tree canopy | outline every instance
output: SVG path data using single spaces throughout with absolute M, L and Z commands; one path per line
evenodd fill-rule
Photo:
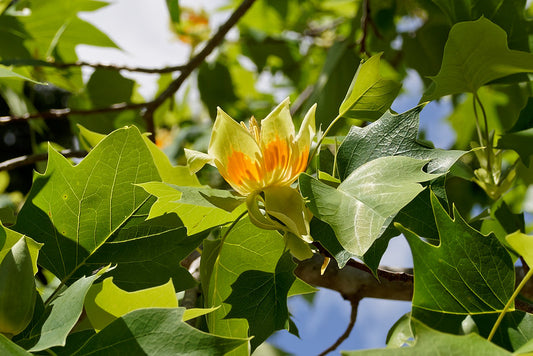
M 411 311 L 399 319 L 385 336 L 387 349 L 342 351 L 343 355 L 406 354 L 515 355 L 533 352 L 533 286 L 528 282 L 533 274 L 533 185 L 533 53 L 533 6 L 524 0 L 410 0 L 254 0 L 228 1 L 220 27 L 211 26 L 213 13 L 184 6 L 177 0 L 166 0 L 168 31 L 189 49 L 188 60 L 165 67 L 132 67 L 78 58 L 77 46 L 85 45 L 120 49 L 108 34 L 79 15 L 109 6 L 107 0 L 0 1 L 0 241 L 0 353 L 12 355 L 59 355 L 118 354 L 147 355 L 214 355 L 283 354 L 281 349 L 264 350 L 270 336 L 282 329 L 298 336 L 298 328 L 286 301 L 302 295 L 312 303 L 317 288 L 331 288 L 351 303 L 352 311 L 346 330 L 321 356 L 337 350 L 355 325 L 359 302 L 366 297 L 411 301 Z M 400 235 L 408 241 L 415 267 L 380 265 L 391 239 Z M 130 78 L 129 73 L 142 73 L 157 78 L 158 89 L 147 97 L 138 90 L 143 81 Z M 430 141 L 445 124 L 451 128 L 453 144 L 438 148 Z M 451 109 L 443 124 L 427 103 L 446 103 Z M 407 95 L 417 95 L 415 105 L 397 113 L 394 106 Z M 414 93 L 408 79 L 421 81 L 422 93 Z M 424 110 L 431 119 L 421 128 L 420 115 Z

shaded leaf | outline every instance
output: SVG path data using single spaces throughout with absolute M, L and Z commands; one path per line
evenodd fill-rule
M 492 339 L 492 342 L 512 352 L 517 350 L 533 338 L 533 315 L 522 311 L 517 310 L 515 311 L 506 313 L 495 334 Z M 487 314 L 485 315 L 475 315 L 473 318 L 479 330 L 479 334 L 483 337 L 488 337 L 499 315 L 491 314 Z
M 454 207 L 454 220 L 450 217 L 442 207 L 435 196 L 432 196 L 432 204 L 440 238 L 440 246 L 434 246 L 422 241 L 417 235 L 398 224 L 396 226 L 403 232 L 409 243 L 412 251 L 414 264 L 415 287 L 413 299 L 413 307 L 425 309 L 432 311 L 459 314 L 474 314 L 496 312 L 501 311 L 513 292 L 514 284 L 514 272 L 513 263 L 510 256 L 494 235 L 484 236 L 469 226 Z
M 382 157 L 366 163 L 355 170 L 335 189 L 305 174 L 301 174 L 299 180 L 301 193 L 309 201 L 308 206 L 315 216 L 329 224 L 334 231 L 341 245 L 349 252 L 362 257 L 381 235 L 397 213 L 420 193 L 424 188 L 418 183 L 436 178 L 439 175 L 422 172 L 422 168 L 428 162 L 407 157 L 396 156 L 394 157 Z
M 529 47 L 527 35 L 527 23 L 524 14 L 524 9 L 526 4 L 525 0 L 486 0 L 482 1 L 472 0 L 433 0 L 442 10 L 447 16 L 452 25 L 459 22 L 476 20 L 483 16 L 495 23 L 504 29 L 507 33 L 510 48 L 524 51 L 528 51 Z
M 342 102 L 341 98 L 345 96 L 350 84 L 350 78 L 353 78 L 360 60 L 349 46 L 351 41 L 335 42 L 328 51 L 325 62 L 312 93 L 302 107 L 302 112 L 306 112 L 312 105 L 317 104 L 316 119 L 317 127 L 327 127 L 332 120 L 337 116 L 339 107 Z
M 509 49 L 507 45 L 506 34 L 501 28 L 482 16 L 479 20 L 458 23 L 452 27 L 444 51 L 441 69 L 435 77 L 430 77 L 436 86 L 423 96 L 422 101 L 433 100 L 445 95 L 467 92 L 475 93 L 480 87 L 496 79 L 516 73 L 533 72 L 533 54 Z
M 148 201 L 150 196 L 134 184 L 158 180 L 159 176 L 151 155 L 137 129 L 132 127 L 117 130 L 100 142 L 78 165 L 74 166 L 54 149 L 49 148 L 49 160 L 45 174 L 36 175 L 31 191 L 19 214 L 14 230 L 33 236 L 40 242 L 44 243 L 39 260 L 41 265 L 49 270 L 62 280 L 68 280 L 76 271 L 84 266 L 88 258 L 97 250 L 136 213 L 139 208 Z
M 401 84 L 389 79 L 385 79 L 381 77 L 379 70 L 381 53 L 373 56 L 359 66 L 346 95 L 339 109 L 339 115 L 347 118 L 373 121 L 380 117 L 390 106 L 396 97 L 401 87 Z
M 127 239 L 109 242 L 104 245 L 85 262 L 88 268 L 96 268 L 105 263 L 118 264 L 108 275 L 113 276 L 115 284 L 124 290 L 131 291 L 153 287 L 165 283 L 172 278 L 176 292 L 194 287 L 197 283 L 191 275 L 179 262 L 189 255 L 193 250 L 199 246 L 209 231 L 187 237 L 185 227 L 170 228 L 170 222 L 161 227 L 149 223 L 160 219 L 148 220 L 144 225 L 136 225 L 128 230 L 132 230 Z M 178 221 L 174 213 L 163 217 L 164 221 L 168 219 Z
M 244 218 L 235 225 L 231 231 L 223 230 L 227 235 L 223 243 L 220 239 L 216 240 L 205 240 L 201 263 L 201 283 L 204 296 L 204 304 L 206 308 L 221 306 L 219 309 L 207 315 L 207 324 L 210 332 L 219 335 L 243 337 L 248 337 L 248 322 L 243 319 L 224 319 L 232 307 L 228 304 L 222 302 L 231 295 L 231 285 L 237 280 L 238 276 L 246 271 L 257 270 L 269 273 L 274 273 L 277 262 L 283 253 L 285 245 L 283 237 L 275 231 L 261 229 L 252 224 L 248 218 Z M 248 348 L 244 346 L 235 351 L 235 355 L 248 355 Z
M 144 355 L 162 354 L 173 355 L 198 355 L 202 354 L 215 355 L 223 355 L 241 345 L 247 343 L 249 339 L 227 338 L 205 333 L 193 328 L 181 320 L 185 309 L 181 308 L 166 309 L 162 308 L 151 308 L 135 310 L 115 320 L 104 329 L 92 337 L 77 351 L 73 355 L 79 356 L 97 353 L 104 354 L 111 353 L 135 355 L 139 354 Z
M 425 105 L 420 105 L 410 110 L 398 115 L 387 112 L 377 121 L 363 128 L 353 126 L 339 148 L 337 160 L 341 180 L 343 180 L 358 167 L 376 158 L 386 156 L 405 156 L 414 158 L 431 160 L 428 164 L 427 173 L 446 173 L 450 168 L 464 152 L 462 151 L 435 149 L 426 146 L 417 141 L 419 125 L 419 114 Z
M 533 154 L 533 128 L 524 130 L 505 134 L 499 139 L 498 144 L 498 148 L 508 149 L 512 149 L 516 151 L 519 155 L 523 163 L 529 168 L 529 164 L 530 158 Z
M 249 270 L 242 273 L 232 285 L 232 290 L 231 294 L 224 302 L 231 305 L 231 310 L 224 318 L 245 318 L 248 322 L 250 335 L 255 337 L 251 340 L 252 352 L 275 331 L 287 328 L 289 315 L 287 305 L 288 290 L 296 279 L 293 272 L 297 264 L 293 263 L 291 253 L 287 252 L 282 255 L 277 264 L 274 273 L 255 270 Z

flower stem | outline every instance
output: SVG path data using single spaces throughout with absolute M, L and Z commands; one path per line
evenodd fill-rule
M 501 323 L 505 314 L 518 295 L 521 290 L 527 282 L 533 275 L 533 269 L 530 269 L 517 287 L 513 294 L 508 301 L 495 323 L 487 339 L 489 341 L 493 338 L 496 332 L 496 331 Z

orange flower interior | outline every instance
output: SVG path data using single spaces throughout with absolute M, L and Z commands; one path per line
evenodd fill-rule
M 252 118 L 250 121 L 250 132 L 260 146 L 261 150 L 261 157 L 252 158 L 239 151 L 232 150 L 227 159 L 225 167 L 219 167 L 219 170 L 226 181 L 233 186 L 236 191 L 243 195 L 247 195 L 253 192 L 259 191 L 270 186 L 287 186 L 296 180 L 297 176 L 306 169 L 309 152 L 309 147 L 305 147 L 301 153 L 296 142 L 292 142 L 292 137 L 289 138 L 291 143 L 278 137 L 264 145 L 260 145 L 260 133 L 256 121 Z

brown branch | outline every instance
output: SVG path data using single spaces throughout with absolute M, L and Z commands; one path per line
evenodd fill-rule
M 59 69 L 64 69 L 72 67 L 89 67 L 97 69 L 106 69 L 118 71 L 124 70 L 131 72 L 136 72 L 154 74 L 172 73 L 177 71 L 181 71 L 184 67 L 184 65 L 179 65 L 160 68 L 149 68 L 129 66 L 122 66 L 113 64 L 97 63 L 92 63 L 84 61 L 80 61 L 65 63 L 40 60 L 35 60 L 8 60 L 0 62 L 1 64 L 11 66 L 21 66 L 44 67 L 51 67 Z
M 40 161 L 45 161 L 48 157 L 48 153 L 40 153 L 42 154 L 27 155 L 11 159 L 0 163 L 0 171 L 5 171 L 14 169 L 19 167 L 28 165 L 33 164 Z M 87 152 L 82 150 L 78 151 L 74 150 L 65 150 L 58 152 L 67 158 L 82 158 L 86 156 Z
M 8 124 L 19 121 L 25 121 L 29 119 L 47 119 L 64 118 L 70 115 L 87 115 L 129 110 L 137 110 L 145 108 L 151 103 L 149 101 L 144 103 L 120 103 L 114 104 L 108 107 L 80 110 L 67 108 L 61 109 L 52 109 L 48 111 L 35 113 L 29 113 L 19 116 L 0 116 L 0 124 Z
M 338 338 L 336 342 L 327 349 L 318 355 L 320 356 L 324 356 L 329 353 L 337 349 L 350 335 L 356 322 L 358 307 L 360 299 L 358 298 L 353 298 L 350 300 L 351 304 L 351 310 L 350 321 L 344 333 Z
M 364 0 L 362 5 L 362 9 L 363 13 L 361 19 L 361 23 L 362 35 L 358 42 L 360 45 L 360 53 L 364 53 L 371 57 L 371 55 L 366 47 L 366 42 L 368 35 L 368 26 L 370 25 L 372 28 L 374 33 L 377 37 L 382 39 L 383 37 L 379 32 L 376 25 L 373 20 L 371 16 L 370 4 L 370 0 Z
M 351 299 L 355 297 L 366 297 L 397 300 L 411 301 L 413 292 L 413 275 L 404 270 L 392 271 L 387 267 L 381 267 L 378 271 L 379 282 L 369 271 L 368 268 L 361 263 L 356 261 L 350 261 L 344 268 L 340 269 L 333 258 L 324 274 L 320 275 L 320 269 L 324 258 L 318 253 L 310 259 L 299 262 L 295 272 L 297 276 L 306 282 L 315 286 L 324 287 L 338 292 L 346 299 Z
M 324 257 L 320 254 L 316 254 L 310 259 L 299 262 L 294 274 L 304 281 L 314 286 L 327 288 L 338 292 L 346 299 L 351 300 L 354 298 L 377 298 L 391 300 L 411 301 L 413 294 L 414 278 L 411 269 L 400 269 L 382 266 L 378 269 L 377 273 L 379 280 L 374 277 L 368 268 L 363 264 L 354 260 L 350 260 L 344 268 L 340 269 L 333 258 L 322 276 L 320 272 Z M 516 309 L 532 313 L 533 306 L 521 300 L 516 300 L 515 307 Z M 528 284 L 533 288 L 533 282 L 527 284 L 521 294 L 530 299 L 533 299 L 533 291 L 527 289 Z M 523 268 L 516 268 L 516 278 L 517 282 L 523 278 L 524 272 Z

